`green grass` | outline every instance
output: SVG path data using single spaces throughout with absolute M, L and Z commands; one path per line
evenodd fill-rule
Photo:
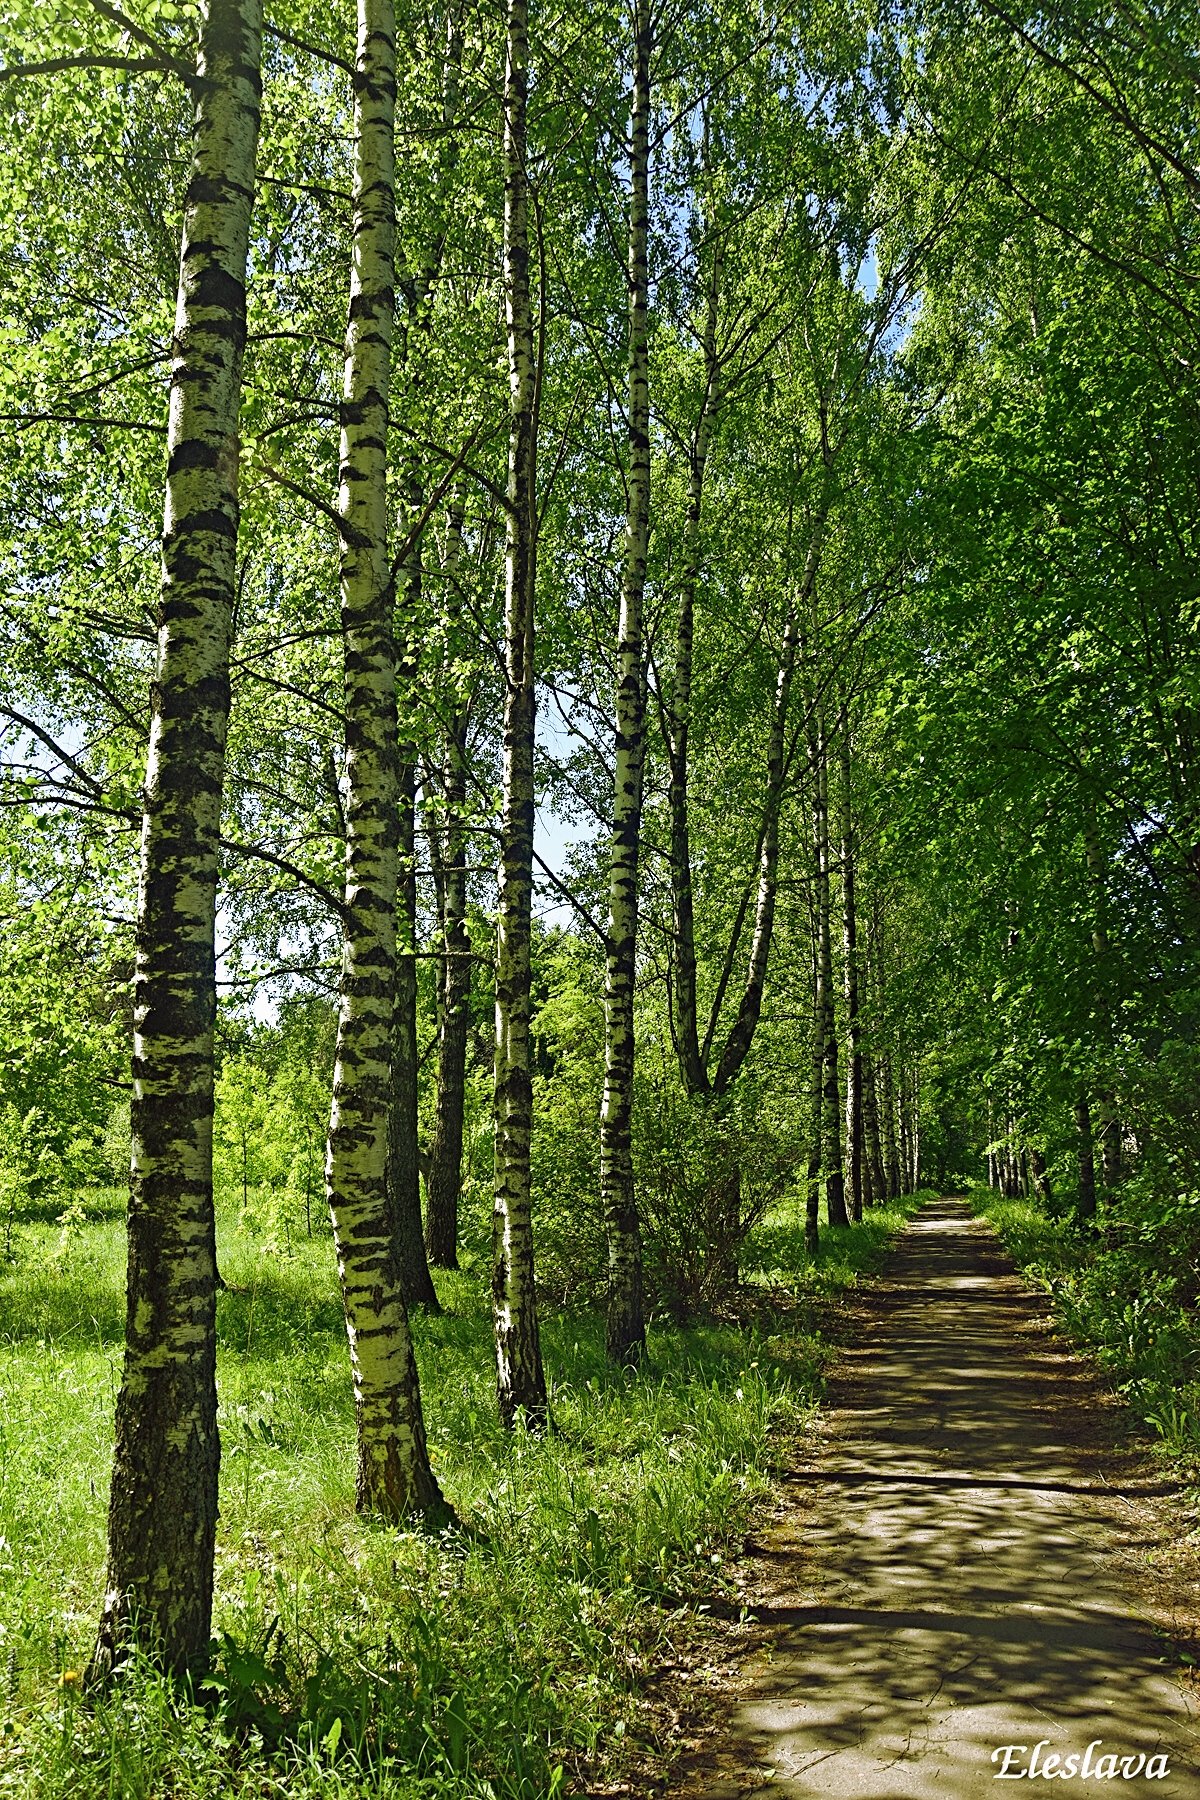
M 467 1531 L 438 1538 L 381 1527 L 354 1514 L 352 1396 L 332 1252 L 325 1237 L 298 1241 L 296 1256 L 267 1255 L 230 1212 L 221 1215 L 220 1396 L 223 1459 L 215 1625 L 221 1646 L 207 1711 L 192 1706 L 144 1671 L 106 1702 L 82 1701 L 75 1676 L 87 1659 L 101 1594 L 111 1427 L 123 1332 L 124 1237 L 116 1197 L 104 1194 L 65 1234 L 52 1224 L 23 1225 L 0 1283 L 0 1681 L 0 1792 L 56 1800 L 261 1795 L 538 1800 L 644 1765 L 662 1750 L 640 1691 L 665 1641 L 687 1634 L 692 1608 L 733 1588 L 726 1572 L 749 1519 L 769 1491 L 772 1434 L 802 1427 L 818 1396 L 823 1348 L 813 1307 L 771 1303 L 780 1286 L 809 1299 L 835 1294 L 877 1265 L 903 1214 L 876 1215 L 854 1233 L 827 1233 L 818 1262 L 805 1264 L 800 1226 L 786 1212 L 759 1228 L 745 1263 L 765 1298 L 736 1320 L 651 1331 L 647 1369 L 634 1380 L 605 1369 L 601 1323 L 593 1316 L 550 1315 L 543 1328 L 556 1431 L 543 1440 L 497 1428 L 486 1286 L 477 1275 L 438 1276 L 447 1316 L 416 1323 L 433 1464 Z
M 1058 1322 L 1077 1343 L 1090 1351 L 1110 1374 L 1118 1390 L 1171 1454 L 1196 1466 L 1200 1461 L 1200 1332 L 1196 1313 L 1197 1240 L 1200 1235 L 1200 1202 L 1190 1197 L 1170 1203 L 1146 1200 L 1132 1192 L 1104 1208 L 1094 1222 L 1078 1223 L 1072 1216 L 1050 1217 L 1030 1200 L 1007 1200 L 979 1185 L 969 1195 L 973 1208 L 995 1226 L 1019 1269 L 1049 1293 Z

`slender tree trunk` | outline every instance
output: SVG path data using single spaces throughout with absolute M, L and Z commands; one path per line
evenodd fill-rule
M 617 652 L 618 683 L 614 790 L 605 986 L 605 1078 L 600 1115 L 600 1186 L 607 1241 L 608 1279 L 606 1349 L 611 1362 L 635 1367 L 645 1347 L 642 1254 L 631 1150 L 635 1036 L 634 1008 L 638 914 L 638 874 L 645 736 L 645 685 L 642 617 L 650 533 L 649 371 L 647 342 L 651 0 L 632 0 L 634 67 L 631 119 L 631 180 L 628 233 L 628 509 Z
M 920 1101 L 921 1097 L 919 1069 L 914 1069 L 911 1080 L 911 1119 L 910 1136 L 911 1158 L 909 1174 L 909 1192 L 915 1194 L 920 1187 L 921 1143 L 921 1124 Z
M 398 717 L 397 806 L 398 835 L 396 999 L 391 1071 L 388 1153 L 388 1189 L 396 1263 L 406 1308 L 418 1306 L 436 1315 L 441 1309 L 428 1265 L 421 1215 L 419 1127 L 418 1120 L 419 1086 L 417 948 L 416 751 L 412 739 L 412 711 L 422 599 L 421 534 L 413 540 L 397 588 L 404 601 L 393 613 L 396 636 Z M 409 515 L 418 517 L 423 499 L 419 475 L 411 468 L 406 482 Z
M 346 731 L 346 868 L 342 979 L 326 1174 L 354 1377 L 357 1426 L 357 1499 L 359 1507 L 395 1520 L 413 1509 L 441 1513 L 445 1504 L 429 1465 L 414 1353 L 395 1254 L 395 1236 L 387 1183 L 389 1104 L 395 1024 L 399 788 L 395 651 L 387 541 L 387 437 L 394 303 L 394 138 L 396 89 L 395 24 L 391 0 L 359 0 L 355 113 L 353 254 L 341 422 L 341 585 Z
M 465 1101 L 465 1078 L 470 1015 L 472 952 L 467 920 L 466 840 L 461 824 L 465 798 L 465 714 L 453 723 L 448 744 L 447 805 L 450 811 L 443 876 L 442 936 L 443 948 L 439 1003 L 439 1050 L 435 1119 L 427 1185 L 426 1242 L 430 1261 L 437 1267 L 457 1268 L 458 1214 L 461 1191 Z
M 397 1263 L 406 1304 L 437 1314 L 441 1309 L 430 1271 L 421 1215 L 418 1112 L 419 1090 L 417 943 L 416 784 L 417 749 L 413 741 L 412 718 L 422 624 L 422 585 L 423 531 L 414 530 L 399 590 L 404 602 L 397 616 L 400 749 L 399 780 L 400 871 L 398 885 L 398 958 L 389 1149 L 389 1182 Z M 458 138 L 451 128 L 460 86 L 461 22 L 453 11 L 447 21 L 447 39 L 443 64 L 442 141 L 431 211 L 439 228 L 436 242 L 419 271 L 404 281 L 407 327 L 404 337 L 404 358 L 410 387 L 419 381 L 420 358 L 413 353 L 413 333 L 428 347 L 431 314 L 426 303 L 439 272 L 445 242 L 444 213 L 447 185 L 458 158 Z M 406 486 L 410 518 L 418 520 L 424 503 L 420 468 L 411 451 Z
M 1095 1217 L 1097 1200 L 1092 1125 L 1089 1102 L 1086 1095 L 1080 1095 L 1075 1104 L 1074 1113 L 1078 1146 L 1079 1188 L 1077 1209 L 1080 1217 L 1087 1219 Z
M 910 1191 L 910 1176 L 912 1149 L 911 1128 L 911 1098 L 910 1079 L 907 1069 L 902 1065 L 897 1099 L 898 1105 L 898 1162 L 901 1193 L 907 1195 Z
M 532 1097 L 529 1033 L 530 1015 L 532 867 L 534 818 L 534 607 L 536 540 L 536 359 L 529 272 L 527 155 L 528 33 L 527 0 L 508 0 L 504 124 L 504 279 L 511 403 L 507 486 L 503 791 L 497 918 L 495 1026 L 495 1194 L 493 1240 L 493 1307 L 500 1417 L 511 1428 L 521 1410 L 533 1426 L 545 1421 L 547 1406 L 535 1294 L 530 1172 Z
M 219 1462 L 215 1375 L 215 1232 L 212 1186 L 213 1053 L 217 863 L 229 702 L 229 659 L 238 531 L 239 400 L 246 329 L 246 266 L 255 177 L 261 86 L 261 0 L 209 0 L 202 13 L 195 112 L 175 316 L 157 653 L 144 801 L 135 961 L 131 1187 L 128 1220 L 127 1324 L 109 1511 L 105 1597 L 90 1677 L 103 1682 L 121 1663 L 131 1638 L 170 1673 L 203 1672 L 209 1655 Z
M 418 1000 L 416 967 L 417 903 L 415 821 L 416 797 L 415 765 L 409 744 L 401 749 L 398 776 L 399 871 L 397 889 L 397 922 L 398 928 L 396 1006 L 392 1060 L 388 1152 L 388 1190 L 397 1270 L 406 1307 L 418 1306 L 436 1315 L 441 1309 L 427 1259 L 421 1214 L 418 1110 L 419 1060 L 417 1037 Z
M 720 366 L 717 339 L 721 259 L 719 245 L 714 243 L 709 259 L 702 336 L 706 381 L 690 457 L 685 559 L 666 734 L 669 769 L 670 861 L 673 907 L 672 969 L 676 1048 L 681 1076 L 689 1094 L 704 1095 L 711 1089 L 699 1039 L 693 881 L 690 847 L 689 771 L 695 601 L 701 566 L 701 529 L 705 478 L 713 425 L 719 402 Z
M 847 1058 L 845 1116 L 845 1158 L 849 1178 L 848 1201 L 851 1219 L 861 1221 L 864 1205 L 863 1062 L 859 1013 L 855 849 L 852 812 L 850 724 L 843 714 L 840 749 L 842 819 L 841 846 L 843 916 L 843 970 L 846 1017 Z
M 894 1200 L 899 1197 L 901 1190 L 900 1167 L 897 1136 L 896 1098 L 892 1059 L 889 1054 L 882 1062 L 882 1081 L 886 1187 L 889 1199 Z
M 819 990 L 822 1013 L 821 1039 L 822 1049 L 822 1111 L 821 1129 L 827 1217 L 831 1226 L 845 1227 L 849 1222 L 846 1209 L 841 1150 L 841 1106 L 832 957 L 830 857 L 827 741 L 823 722 L 818 719 L 812 742 L 814 769 L 814 827 L 817 879 Z
M 1103 1018 L 1103 1034 L 1106 1050 L 1112 1048 L 1112 1024 L 1109 989 L 1112 958 L 1111 943 L 1106 922 L 1106 867 L 1093 809 L 1089 800 L 1085 799 L 1084 836 L 1086 858 L 1094 893 L 1094 917 L 1092 941 L 1096 959 L 1097 977 L 1096 987 L 1098 1004 Z M 1105 1085 L 1096 1094 L 1095 1110 L 1097 1118 L 1103 1185 L 1111 1193 L 1121 1182 L 1121 1127 L 1113 1094 Z
M 800 623 L 804 609 L 813 604 L 824 533 L 823 515 L 814 525 L 798 592 L 785 620 L 769 728 L 763 801 L 757 850 L 757 878 L 754 924 L 746 973 L 738 1009 L 721 1053 L 712 1086 L 717 1095 L 727 1092 L 749 1052 L 759 1019 L 773 937 L 778 882 L 779 830 L 788 772 L 788 727 L 791 695 L 800 643 Z M 731 932 L 700 1055 L 705 1066 L 718 1024 L 726 983 L 731 972 L 741 928 L 740 914 Z M 822 798 L 825 856 L 825 884 L 828 889 L 828 799 L 826 782 Z M 840 1184 L 840 1146 L 834 1152 Z
M 876 1066 L 872 1057 L 868 1054 L 863 1059 L 863 1101 L 864 1169 L 866 1184 L 873 1205 L 886 1205 L 887 1196 L 880 1140 Z
M 809 1148 L 806 1178 L 805 1246 L 808 1256 L 815 1256 L 819 1248 L 819 1209 L 823 1140 L 823 1098 L 825 1013 L 819 935 L 819 905 L 814 896 L 812 935 L 813 1014 L 811 1056 Z M 816 802 L 814 796 L 813 838 L 815 864 L 818 829 L 816 822 Z
M 465 1076 L 470 1014 L 472 959 L 467 913 L 466 765 L 469 706 L 457 708 L 447 730 L 444 790 L 446 813 L 444 854 L 438 847 L 438 831 L 430 832 L 437 872 L 442 944 L 438 1004 L 439 1053 L 435 1119 L 427 1180 L 426 1245 L 430 1261 L 437 1267 L 456 1268 L 464 1122 Z M 445 571 L 454 581 L 461 555 L 464 510 L 460 501 L 450 508 Z

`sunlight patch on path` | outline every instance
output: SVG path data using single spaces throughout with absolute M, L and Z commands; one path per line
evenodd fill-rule
M 994 1237 L 955 1201 L 927 1208 L 905 1234 L 874 1306 L 875 1324 L 848 1354 L 829 1395 L 833 1436 L 820 1462 L 791 1476 L 796 1504 L 766 1547 L 773 1600 L 755 1613 L 774 1628 L 769 1656 L 758 1660 L 718 1753 L 719 1768 L 685 1785 L 686 1800 L 801 1800 L 807 1796 L 846 1796 L 858 1800 L 967 1800 L 1010 1792 L 1006 1780 L 1039 1778 L 1048 1757 L 1080 1757 L 1074 1777 L 1051 1763 L 1049 1778 L 1075 1782 L 1054 1792 L 1109 1792 L 1107 1756 L 1166 1756 L 1170 1773 L 1154 1780 L 1112 1769 L 1121 1791 L 1183 1798 L 1199 1794 L 1196 1718 L 1187 1698 L 1166 1672 L 1162 1648 L 1105 1565 L 1117 1536 L 1111 1452 L 1086 1369 L 1045 1333 L 1037 1303 L 1020 1283 Z M 993 1752 L 1016 1744 L 1005 1783 Z M 1144 1478 L 1134 1492 L 1162 1491 Z M 1078 1772 L 1092 1743 L 1087 1780 Z

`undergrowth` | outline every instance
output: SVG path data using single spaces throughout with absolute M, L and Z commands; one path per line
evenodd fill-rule
M 1076 1341 L 1090 1349 L 1111 1375 L 1117 1388 L 1171 1454 L 1195 1463 L 1200 1459 L 1200 1333 L 1196 1312 L 1200 1275 L 1200 1194 L 1168 1200 L 1145 1195 L 1132 1183 L 1120 1194 L 1102 1205 L 1094 1221 L 1080 1221 L 1070 1214 L 1054 1217 L 1029 1200 L 1007 1200 L 980 1185 L 970 1195 L 975 1210 L 993 1222 L 1019 1269 L 1049 1292 L 1058 1321 Z
M 105 1700 L 80 1692 L 101 1595 L 112 1416 L 122 1351 L 124 1243 L 118 1196 L 99 1194 L 64 1223 L 25 1224 L 0 1283 L 0 1677 L 5 1684 L 0 1790 L 40 1800 L 212 1800 L 218 1796 L 379 1796 L 381 1800 L 541 1800 L 651 1764 L 664 1751 L 640 1692 L 665 1643 L 688 1636 L 697 1609 L 733 1589 L 725 1570 L 769 1484 L 771 1434 L 802 1428 L 818 1396 L 823 1349 L 813 1305 L 876 1265 L 904 1212 L 878 1214 L 852 1233 L 827 1232 L 818 1261 L 805 1262 L 801 1227 L 785 1207 L 761 1227 L 744 1260 L 760 1298 L 737 1318 L 651 1330 L 646 1370 L 636 1378 L 611 1374 L 604 1362 L 601 1322 L 593 1315 L 550 1314 L 543 1327 L 555 1430 L 543 1439 L 497 1427 L 486 1285 L 481 1270 L 437 1277 L 446 1315 L 415 1321 L 433 1464 L 466 1529 L 436 1537 L 378 1526 L 353 1512 L 353 1405 L 332 1251 L 324 1235 L 269 1254 L 230 1208 L 221 1218 L 220 1413 L 223 1447 L 213 1680 L 189 1700 L 141 1669 Z

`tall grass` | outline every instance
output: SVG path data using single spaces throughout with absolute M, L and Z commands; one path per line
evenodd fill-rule
M 606 1369 L 600 1323 L 592 1316 L 550 1316 L 544 1330 L 555 1430 L 543 1439 L 498 1430 L 486 1288 L 470 1275 L 438 1276 L 445 1316 L 415 1322 L 432 1458 L 464 1528 L 438 1537 L 381 1527 L 354 1514 L 352 1398 L 333 1255 L 324 1235 L 270 1255 L 224 1210 L 220 1222 L 220 1417 L 223 1446 L 213 1682 L 193 1705 L 143 1670 L 101 1702 L 79 1693 L 100 1600 L 112 1417 L 123 1336 L 124 1237 L 115 1196 L 104 1196 L 68 1229 L 26 1225 L 0 1284 L 0 1677 L 4 1682 L 0 1791 L 51 1800 L 267 1795 L 539 1800 L 636 1767 L 649 1751 L 639 1691 L 665 1642 L 687 1630 L 688 1607 L 732 1588 L 725 1571 L 753 1512 L 768 1492 L 771 1433 L 802 1427 L 818 1395 L 823 1344 L 807 1310 L 756 1305 L 752 1327 L 729 1322 L 651 1331 L 647 1369 L 635 1379 Z M 786 1212 L 763 1226 L 746 1259 L 753 1279 L 804 1297 L 838 1291 L 876 1263 L 902 1215 L 892 1212 L 854 1233 L 830 1233 L 816 1266 L 804 1263 L 800 1226 Z

